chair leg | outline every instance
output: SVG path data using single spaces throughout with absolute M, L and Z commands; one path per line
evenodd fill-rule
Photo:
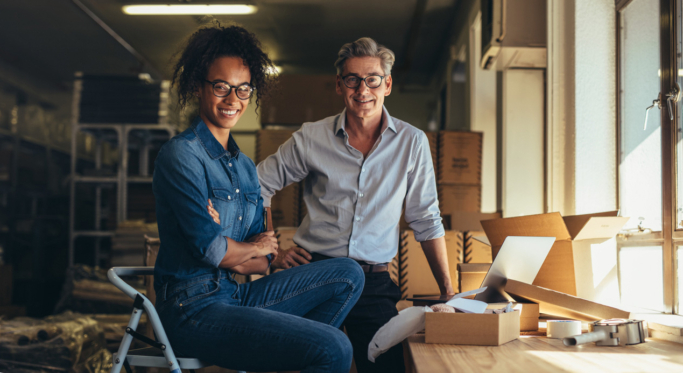
M 124 360 L 123 362 L 123 366 L 127 373 L 133 373 L 130 365 L 127 360 Z

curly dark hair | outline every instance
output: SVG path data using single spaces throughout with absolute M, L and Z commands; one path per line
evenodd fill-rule
M 204 81 L 212 63 L 219 57 L 240 57 L 249 69 L 251 76 L 251 85 L 256 89 L 256 109 L 258 109 L 260 101 L 271 91 L 274 81 L 274 76 L 267 74 L 269 70 L 274 71 L 275 67 L 267 55 L 262 50 L 261 44 L 255 35 L 238 26 L 223 27 L 216 21 L 213 25 L 201 28 L 191 35 L 174 66 L 173 73 L 172 86 L 177 87 L 179 108 L 184 108 Z

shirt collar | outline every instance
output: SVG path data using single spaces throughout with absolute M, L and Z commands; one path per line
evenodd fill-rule
M 382 128 L 380 133 L 384 133 L 387 128 L 391 129 L 394 133 L 398 133 L 397 132 L 395 125 L 385 106 L 383 106 L 383 119 Z M 340 115 L 335 126 L 334 134 L 339 134 L 340 130 L 346 132 L 345 128 L 346 122 L 346 107 Z
M 233 138 L 232 134 L 229 135 L 228 144 L 228 148 L 226 151 L 222 145 L 218 142 L 205 123 L 198 115 L 191 124 L 194 132 L 209 155 L 213 159 L 217 159 L 226 155 L 226 154 L 237 159 L 239 158 L 240 150 Z

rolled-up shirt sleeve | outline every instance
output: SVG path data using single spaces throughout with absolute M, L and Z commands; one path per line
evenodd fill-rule
M 305 134 L 306 124 L 301 129 L 295 132 L 284 144 L 280 146 L 277 152 L 259 163 L 257 170 L 259 180 L 261 187 L 261 195 L 263 199 L 263 205 L 270 208 L 272 196 L 278 191 L 281 190 L 288 185 L 302 180 L 307 176 L 308 172 L 305 161 L 306 153 Z
M 407 190 L 405 202 L 405 217 L 406 221 L 414 232 L 416 241 L 421 242 L 445 236 L 445 232 L 440 214 L 435 175 L 428 140 L 424 132 L 420 132 L 414 152 L 414 164 L 408 175 Z
M 205 263 L 217 268 L 227 251 L 227 239 L 221 235 L 221 227 L 213 221 L 207 210 L 207 206 L 209 197 L 204 165 L 191 147 L 182 142 L 178 141 L 167 144 L 159 154 L 156 161 L 153 184 L 156 197 L 165 199 L 172 210 L 180 230 L 186 241 L 186 246 L 192 256 Z

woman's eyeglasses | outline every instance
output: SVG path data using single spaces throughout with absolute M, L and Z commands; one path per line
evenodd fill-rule
M 220 97 L 228 97 L 235 87 L 236 95 L 239 99 L 244 100 L 250 99 L 253 93 L 254 89 L 251 85 L 245 83 L 238 86 L 232 86 L 226 82 L 222 81 L 210 82 L 212 81 L 204 80 L 213 86 L 213 92 L 215 96 Z

